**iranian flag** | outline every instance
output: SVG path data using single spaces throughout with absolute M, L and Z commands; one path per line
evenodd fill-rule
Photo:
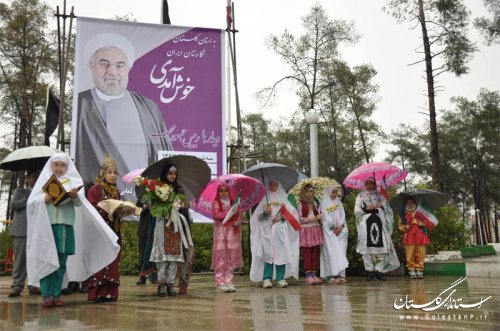
M 240 202 L 240 193 L 239 193 L 236 199 L 225 217 L 222 222 L 223 225 L 229 225 L 230 222 L 231 224 L 231 219 L 237 214 Z
M 415 217 L 420 220 L 424 222 L 425 225 L 431 232 L 438 223 L 438 221 L 432 209 L 426 201 L 422 199 L 419 204 L 416 210 L 415 211 Z
M 282 205 L 279 211 L 280 213 L 294 229 L 295 231 L 299 231 L 301 227 L 300 223 L 298 219 L 298 215 L 296 211 L 294 212 L 290 212 L 286 207 L 286 205 Z

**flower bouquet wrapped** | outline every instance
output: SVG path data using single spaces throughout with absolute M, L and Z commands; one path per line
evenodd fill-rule
M 184 200 L 184 194 L 176 194 L 173 187 L 167 183 L 163 183 L 160 179 L 150 179 L 139 176 L 140 177 L 135 178 L 134 182 L 137 186 L 145 188 L 146 193 L 141 196 L 140 200 L 144 202 L 147 201 L 151 202 L 150 212 L 153 217 L 169 218 L 173 205 L 176 200 L 180 201 Z

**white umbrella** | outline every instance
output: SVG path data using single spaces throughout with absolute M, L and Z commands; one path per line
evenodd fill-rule
M 28 147 L 20 148 L 12 152 L 5 157 L 0 164 L 0 169 L 16 171 L 37 170 L 41 170 L 51 155 L 57 152 L 61 152 L 59 150 L 45 146 L 30 146 Z

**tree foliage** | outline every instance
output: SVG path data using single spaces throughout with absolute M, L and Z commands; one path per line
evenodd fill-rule
M 492 16 L 491 18 L 485 17 L 476 18 L 474 22 L 475 27 L 481 31 L 487 44 L 489 45 L 496 44 L 500 44 L 500 1 L 496 0 L 483 0 L 484 5 L 489 12 L 491 12 Z
M 472 206 L 474 210 L 479 210 L 482 223 L 486 225 L 483 231 L 485 238 L 484 242 L 493 240 L 493 234 L 489 229 L 496 229 L 495 236 L 498 231 L 497 223 L 498 205 L 500 198 L 500 131 L 500 93 L 496 91 L 490 91 L 482 89 L 474 102 L 463 97 L 456 97 L 452 99 L 456 109 L 444 111 L 439 128 L 441 136 L 440 143 L 440 159 L 442 179 L 442 190 L 451 196 L 452 200 L 462 206 L 462 219 L 464 220 L 469 211 L 467 206 Z M 427 153 L 428 147 L 428 135 L 425 130 L 406 125 L 402 125 L 391 133 L 390 139 L 395 148 L 389 152 L 388 161 L 397 162 L 403 158 L 406 170 L 413 174 L 417 174 L 416 182 L 422 181 L 426 184 L 431 177 L 430 159 Z
M 11 127 L 10 134 L 15 133 L 6 139 L 12 148 L 29 146 L 43 141 L 42 131 L 44 127 L 43 122 L 44 121 L 47 85 L 54 76 L 57 58 L 53 42 L 50 38 L 47 22 L 51 8 L 37 0 L 16 0 L 11 3 L 10 7 L 4 3 L 0 3 L 0 90 L 2 94 L 0 101 L 0 113 L 3 119 L 3 124 Z
M 432 186 L 438 189 L 441 185 L 438 131 L 436 117 L 436 92 L 435 81 L 437 76 L 445 72 L 451 72 L 458 76 L 468 72 L 468 63 L 476 49 L 473 43 L 469 40 L 467 33 L 470 12 L 463 4 L 463 0 L 389 0 L 386 10 L 400 22 L 409 22 L 421 27 L 422 46 L 418 51 L 423 55 L 423 59 L 415 63 L 425 62 L 425 67 L 429 113 L 430 149 L 430 155 L 432 166 Z

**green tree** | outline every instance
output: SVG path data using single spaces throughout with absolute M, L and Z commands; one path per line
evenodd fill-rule
M 320 68 L 333 59 L 339 56 L 338 46 L 342 43 L 352 43 L 357 41 L 358 37 L 354 30 L 353 24 L 342 20 L 330 20 L 325 11 L 320 5 L 317 4 L 312 6 L 310 13 L 302 18 L 303 26 L 305 30 L 304 34 L 296 38 L 287 30 L 280 36 L 271 35 L 267 41 L 268 47 L 281 57 L 290 68 L 290 74 L 280 79 L 272 88 L 265 89 L 260 93 L 267 93 L 266 96 L 270 97 L 279 83 L 288 80 L 294 81 L 298 85 L 298 90 L 297 94 L 303 97 L 307 101 L 303 108 L 306 111 L 316 106 L 316 99 L 319 94 L 333 84 L 331 81 L 325 80 L 320 78 Z
M 388 153 L 387 162 L 399 165 L 402 168 L 409 173 L 409 178 L 407 178 L 411 187 L 416 187 L 416 182 L 420 180 L 416 178 L 418 177 L 425 180 L 431 178 L 432 172 L 430 156 L 428 152 L 429 148 L 429 140 L 425 128 L 419 128 L 406 124 L 400 124 L 398 128 L 392 130 L 389 136 L 389 141 L 393 147 Z
M 500 125 L 500 93 L 482 89 L 475 102 L 459 96 L 451 100 L 455 103 L 455 110 L 445 112 L 442 119 L 441 130 L 443 134 L 443 149 L 447 153 L 446 167 L 451 169 L 448 190 L 454 196 L 458 197 L 462 195 L 471 197 L 474 208 L 480 211 L 480 218 L 483 225 L 484 242 L 492 242 L 491 229 L 495 228 L 496 241 L 498 242 L 497 203 L 500 199 L 500 135 L 499 129 Z M 495 222 L 495 227 L 491 226 L 493 217 Z
M 4 3 L 0 2 L 0 89 L 2 96 L 0 101 L 1 107 L 0 111 L 5 125 L 13 127 L 14 135 L 7 139 L 8 143 L 14 148 L 29 146 L 44 140 L 42 136 L 47 85 L 53 74 L 57 57 L 54 51 L 54 45 L 48 38 L 47 18 L 51 13 L 49 7 L 37 0 L 16 0 L 11 3 L 10 7 Z
M 497 0 L 483 0 L 484 5 L 488 11 L 492 13 L 493 17 L 489 18 L 485 17 L 476 18 L 474 22 L 475 27 L 481 31 L 488 45 L 496 44 L 500 43 L 500 2 Z
M 436 91 L 435 80 L 437 76 L 445 72 L 451 72 L 459 76 L 468 72 L 467 64 L 476 50 L 474 45 L 467 36 L 467 30 L 469 22 L 469 12 L 461 0 L 389 0 L 387 11 L 400 22 L 407 21 L 421 28 L 423 54 L 424 58 L 416 63 L 424 62 L 426 75 L 430 133 L 430 155 L 432 163 L 432 183 L 434 188 L 439 188 L 441 184 L 440 177 L 440 162 L 438 138 L 438 128 L 436 118 Z

